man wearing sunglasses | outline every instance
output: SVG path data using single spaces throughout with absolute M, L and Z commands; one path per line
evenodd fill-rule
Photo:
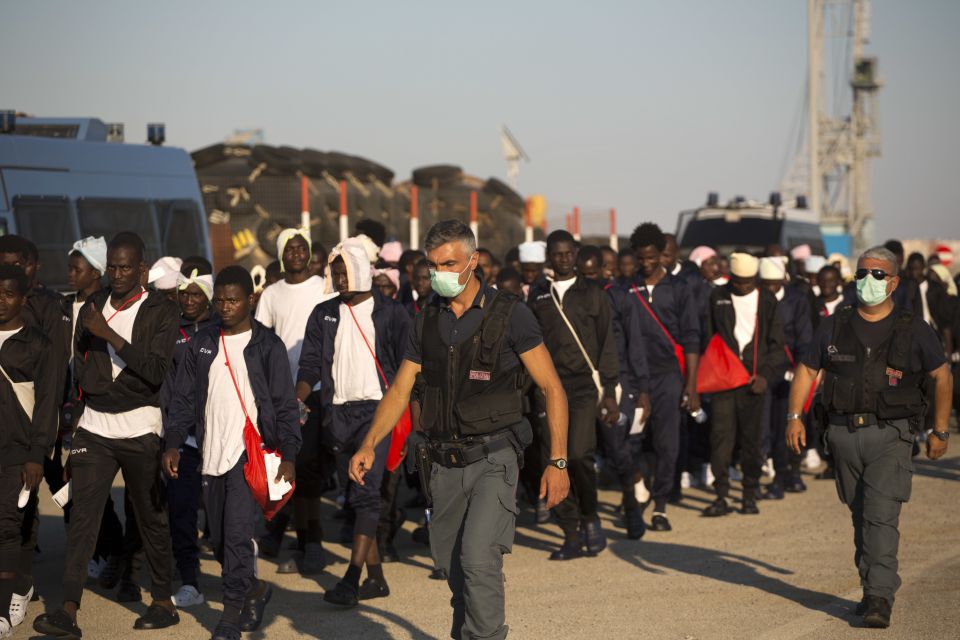
M 894 304 L 891 296 L 900 283 L 897 257 L 883 246 L 866 251 L 857 263 L 856 282 L 858 306 L 843 309 L 819 324 L 811 348 L 797 368 L 789 399 L 787 443 L 796 453 L 806 444 L 801 414 L 805 398 L 819 371 L 824 370 L 823 395 L 816 411 L 825 427 L 827 444 L 835 460 L 837 493 L 853 514 L 856 562 L 864 594 L 857 611 L 868 627 L 889 627 L 893 597 L 901 582 L 898 573 L 899 518 L 901 505 L 910 498 L 913 471 L 912 446 L 928 409 L 921 386 L 928 381 L 935 387 L 934 428 L 927 441 L 927 456 L 934 461 L 944 455 L 947 449 L 952 379 L 938 336 L 922 318 Z

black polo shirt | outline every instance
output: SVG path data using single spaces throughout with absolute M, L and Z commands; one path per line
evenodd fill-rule
M 486 286 L 483 280 L 479 278 L 480 288 L 472 304 L 459 319 L 449 307 L 449 300 L 438 295 L 431 296 L 430 304 L 440 306 L 438 321 L 441 339 L 445 345 L 459 344 L 472 336 L 479 329 L 484 313 L 483 308 L 497 293 L 496 289 Z M 498 365 L 501 370 L 508 370 L 519 365 L 519 356 L 543 343 L 542 331 L 532 312 L 521 300 L 513 306 L 509 322 L 507 339 L 503 341 Z M 422 364 L 421 338 L 426 306 L 416 315 L 414 331 L 410 331 L 408 344 L 404 358 L 416 364 Z

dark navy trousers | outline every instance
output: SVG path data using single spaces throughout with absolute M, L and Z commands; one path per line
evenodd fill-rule
M 177 479 L 167 479 L 167 500 L 174 558 L 183 583 L 196 586 L 199 572 L 198 515 L 202 490 L 201 465 L 201 455 L 195 447 L 186 446 L 180 447 L 180 460 Z
M 351 457 L 356 453 L 370 429 L 378 401 L 360 401 L 330 406 L 331 419 L 326 441 L 331 442 L 337 459 L 338 468 L 346 468 Z M 376 537 L 380 517 L 381 501 L 381 485 L 384 475 L 387 455 L 389 451 L 391 438 L 383 438 L 375 449 L 375 460 L 373 466 L 365 475 L 363 486 L 348 481 L 345 499 L 356 515 L 354 534 Z
M 202 475 L 203 497 L 215 554 L 222 567 L 223 605 L 241 608 L 247 595 L 256 585 L 255 571 L 256 559 L 254 538 L 256 527 L 262 517 L 262 512 L 253 497 L 243 473 L 243 466 L 247 460 L 245 452 L 234 467 L 222 476 Z
M 652 452 L 654 460 L 649 463 L 649 467 L 654 470 L 654 479 L 651 490 L 655 506 L 655 510 L 661 512 L 666 508 L 666 504 L 674 485 L 676 467 L 679 454 L 681 413 L 680 405 L 684 384 L 683 377 L 678 372 L 651 377 L 649 393 L 651 402 L 651 413 L 644 431 L 644 436 L 647 443 L 644 449 Z

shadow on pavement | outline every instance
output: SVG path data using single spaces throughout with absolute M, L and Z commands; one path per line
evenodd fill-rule
M 954 459 L 932 461 L 923 457 L 914 458 L 915 474 L 927 477 L 946 480 L 960 481 L 960 460 Z
M 772 573 L 781 576 L 793 575 L 792 571 L 742 555 L 686 545 L 643 541 L 640 545 L 635 542 L 622 540 L 611 540 L 609 548 L 615 555 L 644 571 L 656 574 L 665 574 L 667 569 L 755 589 L 776 595 L 812 610 L 821 611 L 837 618 L 847 620 L 847 616 L 836 607 L 826 607 L 837 600 L 836 595 L 811 590 L 793 585 L 783 579 L 765 574 Z M 856 603 L 841 600 L 841 605 L 853 607 Z

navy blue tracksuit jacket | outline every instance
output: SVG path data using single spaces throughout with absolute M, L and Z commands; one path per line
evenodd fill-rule
M 791 285 L 785 285 L 784 290 L 784 297 L 777 303 L 777 311 L 781 318 L 787 353 L 782 367 L 770 382 L 775 385 L 778 381 L 783 381 L 787 369 L 792 368 L 803 359 L 812 341 L 813 331 L 809 305 L 807 297 L 802 291 Z
M 667 274 L 652 290 L 653 300 L 651 304 L 641 280 L 627 290 L 628 295 L 636 297 L 638 293 L 648 302 L 659 319 L 677 344 L 681 345 L 686 353 L 700 353 L 701 333 L 697 302 L 692 299 L 689 289 L 678 277 Z M 643 334 L 647 340 L 647 363 L 651 377 L 668 373 L 679 372 L 679 365 L 672 346 L 657 323 L 638 300 L 640 320 Z
M 646 355 L 645 342 L 640 316 L 644 311 L 634 296 L 610 282 L 604 287 L 609 297 L 612 311 L 612 323 L 616 341 L 620 365 L 620 381 L 624 394 L 630 395 L 649 391 L 649 372 Z
M 257 427 L 266 447 L 277 450 L 284 461 L 295 462 L 302 441 L 300 431 L 299 410 L 290 373 L 286 347 L 273 331 L 251 318 L 252 337 L 243 354 L 258 412 Z M 207 396 L 209 384 L 209 369 L 220 350 L 220 327 L 215 323 L 197 333 L 190 341 L 176 375 L 173 398 L 166 427 L 166 448 L 180 448 L 194 427 L 199 451 L 203 450 Z

